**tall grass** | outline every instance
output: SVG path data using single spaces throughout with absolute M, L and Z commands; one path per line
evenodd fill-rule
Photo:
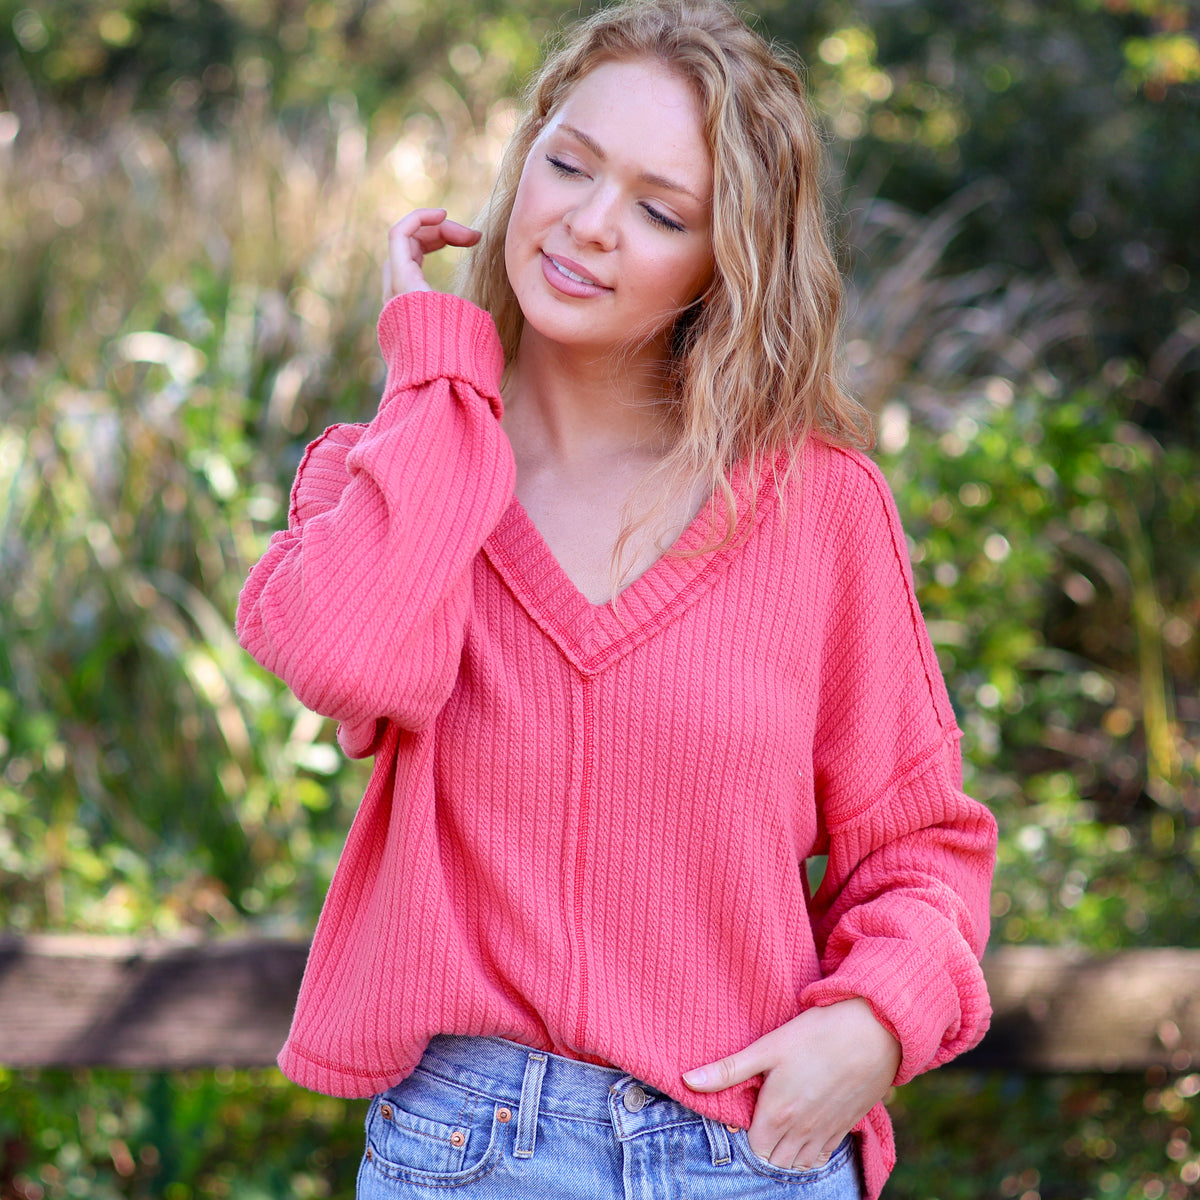
M 494 155 L 497 133 L 469 128 L 466 110 L 412 114 L 394 138 L 373 138 L 347 102 L 286 131 L 251 93 L 216 130 L 167 114 L 101 113 L 85 132 L 61 114 L 46 113 L 0 152 L 0 255 L 7 281 L 0 311 L 0 418 L 0 748 L 5 756 L 0 804 L 0 893 L 9 927 L 172 928 L 189 923 L 232 928 L 249 912 L 304 927 L 314 914 L 361 778 L 336 753 L 324 722 L 301 709 L 236 647 L 230 624 L 240 580 L 286 512 L 286 488 L 304 442 L 331 420 L 368 417 L 383 370 L 373 343 L 380 255 L 388 223 L 432 194 L 429 164 L 449 140 Z M 471 185 L 485 175 L 469 154 L 439 181 L 460 211 L 476 207 Z

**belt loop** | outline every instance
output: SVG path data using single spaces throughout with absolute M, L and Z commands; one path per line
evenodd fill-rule
M 725 1126 L 704 1115 L 703 1121 L 708 1138 L 712 1155 L 713 1166 L 727 1165 L 731 1160 L 731 1149 L 727 1130 Z
M 541 1088 L 547 1060 L 544 1053 L 530 1052 L 526 1065 L 519 1104 L 516 1142 L 514 1157 L 531 1158 L 534 1153 L 537 1120 L 539 1109 Z

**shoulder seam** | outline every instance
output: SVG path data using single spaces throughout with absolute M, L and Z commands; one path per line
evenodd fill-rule
M 826 820 L 826 827 L 829 832 L 843 827 L 859 819 L 884 797 L 901 788 L 911 779 L 922 773 L 933 759 L 962 735 L 956 726 L 947 732 L 943 726 L 944 737 L 897 766 L 887 780 L 871 793 L 865 801 L 856 805 L 849 811 Z
M 874 461 L 861 452 L 839 447 L 832 448 L 854 463 L 873 486 L 882 504 L 897 563 L 906 582 L 910 617 L 917 640 L 931 702 L 945 738 L 957 733 L 957 723 L 950 712 L 944 712 L 939 697 L 942 675 L 916 595 L 907 543 L 894 495 L 882 471 Z

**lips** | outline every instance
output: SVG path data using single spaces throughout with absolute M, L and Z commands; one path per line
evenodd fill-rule
M 544 256 L 552 268 L 565 278 L 585 286 L 611 290 L 606 285 L 602 284 L 591 276 L 583 265 L 561 255 L 552 255 L 543 251 Z

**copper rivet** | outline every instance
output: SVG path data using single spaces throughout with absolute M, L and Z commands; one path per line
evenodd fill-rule
M 497 1119 L 504 1124 L 511 1120 L 512 1114 L 511 1110 L 506 1107 L 501 1107 L 497 1112 Z
M 463 1145 L 466 1139 L 464 1134 L 460 1131 L 456 1131 L 451 1134 L 450 1139 L 451 1144 L 457 1147 L 459 1147 Z
M 368 1147 L 366 1151 L 366 1157 L 368 1161 L 373 1161 L 373 1150 Z
M 736 1125 L 732 1124 L 727 1124 L 725 1127 L 729 1133 L 736 1133 L 740 1131 L 740 1127 Z
M 390 1105 L 385 1103 L 381 1106 L 380 1113 L 384 1120 L 391 1120 L 393 1115 L 393 1111 Z

